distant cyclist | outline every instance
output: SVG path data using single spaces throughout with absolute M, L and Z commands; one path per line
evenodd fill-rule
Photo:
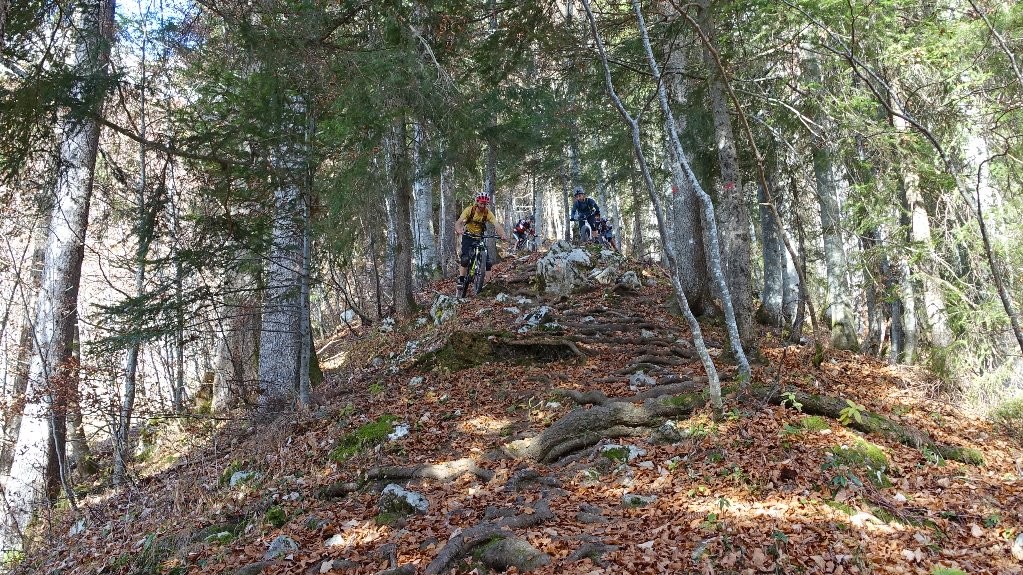
M 601 237 L 605 240 L 611 248 L 617 252 L 619 249 L 616 243 L 613 227 L 609 219 L 600 217 L 595 218 L 594 233 L 595 237 Z
M 488 222 L 492 224 L 498 235 L 504 241 L 508 240 L 494 213 L 487 207 L 490 202 L 490 196 L 485 192 L 479 192 L 475 197 L 475 203 L 463 210 L 455 224 L 455 234 L 461 236 L 460 264 L 458 282 L 459 291 L 464 288 L 469 261 L 477 244 L 484 233 Z M 488 260 L 486 264 L 486 272 L 490 271 L 492 264 L 488 254 Z
M 591 198 L 586 197 L 586 194 L 582 187 L 576 187 L 574 193 L 574 200 L 571 211 L 571 220 L 578 221 L 581 238 L 584 228 L 584 222 L 588 223 L 591 229 L 595 229 L 595 219 L 600 216 L 600 209 L 596 202 Z
M 532 214 L 526 218 L 520 219 L 513 228 L 512 234 L 516 241 L 515 243 L 516 249 L 520 249 L 530 239 L 535 238 L 535 218 Z

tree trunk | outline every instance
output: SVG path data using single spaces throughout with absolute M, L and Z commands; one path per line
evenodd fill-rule
M 412 243 L 412 231 L 410 226 L 412 185 L 408 171 L 408 156 L 405 152 L 405 128 L 403 124 L 394 130 L 393 144 L 396 148 L 394 152 L 394 174 L 395 237 L 396 243 L 394 252 L 395 258 L 393 273 L 393 295 L 396 316 L 400 319 L 410 319 L 417 309 L 413 294 Z
M 831 343 L 835 348 L 851 350 L 858 347 L 854 314 L 847 272 L 847 261 L 841 231 L 840 187 L 844 184 L 835 144 L 828 139 L 836 131 L 832 122 L 817 110 L 816 119 L 822 132 L 813 146 L 812 157 L 820 217 L 826 267 L 828 291 L 824 315 L 830 319 Z M 804 74 L 813 82 L 823 82 L 822 74 L 817 56 L 809 49 L 803 49 Z
M 427 171 L 429 145 L 424 129 L 420 123 L 412 123 L 412 165 L 414 176 L 413 194 L 415 207 L 414 214 L 414 249 L 417 279 L 421 284 L 438 278 L 440 274 L 433 222 L 433 182 Z
M 758 194 L 761 228 L 761 240 L 764 283 L 761 295 L 761 305 L 756 314 L 758 321 L 766 325 L 782 327 L 787 324 L 783 306 L 783 296 L 786 268 L 786 254 L 775 219 L 766 205 L 769 196 L 761 185 L 758 189 Z M 775 186 L 775 180 L 773 176 L 768 182 L 770 186 Z M 769 195 L 775 198 L 779 198 L 777 191 Z
M 660 235 L 667 257 L 668 268 L 679 306 L 690 328 L 694 343 L 708 378 L 709 395 L 713 406 L 719 413 L 722 409 L 722 396 L 718 373 L 704 341 L 699 323 L 691 311 L 680 282 L 676 266 L 674 249 L 665 224 L 665 219 L 651 174 L 646 162 L 642 147 L 640 126 L 637 120 L 630 115 L 614 89 L 606 53 L 601 39 L 597 31 L 594 17 L 587 0 L 583 0 L 583 5 L 587 14 L 593 39 L 597 46 L 603 68 L 606 88 L 616 109 L 631 129 L 633 151 L 654 210 Z M 643 42 L 658 90 L 659 99 L 668 125 L 674 130 L 674 120 L 667 106 L 667 101 L 658 68 L 654 60 L 638 0 L 634 0 L 633 4 Z M 684 163 L 685 157 L 676 137 L 673 142 L 678 156 Z M 749 369 L 747 364 L 744 369 L 740 368 L 741 378 L 749 380 Z M 740 351 L 739 358 L 744 359 Z
M 306 268 L 304 247 L 308 213 L 305 206 L 306 199 L 302 189 L 305 182 L 305 157 L 302 149 L 293 140 L 305 132 L 297 120 L 287 121 L 282 118 L 281 126 L 294 128 L 273 151 L 271 160 L 276 172 L 272 233 L 269 255 L 264 272 L 265 287 L 259 353 L 260 394 L 258 404 L 261 415 L 268 417 L 294 407 L 301 385 L 303 355 L 307 352 L 302 333 L 302 317 L 308 313 L 303 297 L 303 272 Z M 284 107 L 283 113 L 297 118 L 305 118 L 304 104 L 294 99 Z
M 67 480 L 64 411 L 67 389 L 78 377 L 71 360 L 79 285 L 99 135 L 99 123 L 82 114 L 67 113 L 62 120 L 59 175 L 54 191 L 53 210 L 49 224 L 41 283 L 35 316 L 35 342 L 26 395 L 27 399 L 10 474 L 5 490 L 7 509 L 0 534 L 0 549 L 18 549 L 34 509 L 47 500 L 52 500 L 60 484 Z M 77 98 L 87 93 L 87 84 L 106 72 L 113 35 L 114 1 L 100 0 L 87 4 L 76 16 L 77 30 L 71 62 L 84 79 L 73 89 Z M 98 113 L 102 106 L 94 101 L 90 113 Z
M 739 336 L 743 346 L 753 345 L 751 271 L 750 220 L 745 200 L 734 135 L 732 128 L 727 97 L 720 70 L 709 46 L 704 45 L 704 59 L 708 72 L 708 95 L 714 126 L 716 145 L 723 187 L 716 210 L 718 229 L 720 234 L 722 262 Z M 700 0 L 700 25 L 711 46 L 715 43 L 716 31 L 708 0 Z
M 454 192 L 454 169 L 450 166 L 444 166 L 440 176 L 440 190 L 439 243 L 439 252 L 442 275 L 447 278 L 457 274 L 456 251 L 456 245 L 453 236 L 453 223 L 458 214 L 455 203 Z

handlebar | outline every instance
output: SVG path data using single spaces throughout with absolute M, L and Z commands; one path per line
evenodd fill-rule
M 470 237 L 476 239 L 488 239 L 493 238 L 502 240 L 505 240 L 498 235 L 494 234 L 487 234 L 477 235 L 466 231 L 462 235 Z

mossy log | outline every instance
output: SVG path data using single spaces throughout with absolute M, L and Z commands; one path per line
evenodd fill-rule
M 541 500 L 532 508 L 532 512 L 503 518 L 495 521 L 479 524 L 465 529 L 455 536 L 451 537 L 435 558 L 425 569 L 424 575 L 438 575 L 447 571 L 449 565 L 458 558 L 470 553 L 479 545 L 492 542 L 496 539 L 514 538 L 514 534 L 511 530 L 516 528 L 531 527 L 554 518 L 554 514 L 545 500 Z
M 873 412 L 861 411 L 858 418 L 854 418 L 847 423 L 850 428 L 869 434 L 876 434 L 907 446 L 919 449 L 928 449 L 946 459 L 973 465 L 983 465 L 983 455 L 975 449 L 952 446 L 934 441 L 925 431 L 899 423 Z M 842 411 L 850 405 L 844 398 L 812 394 L 793 388 L 779 390 L 761 387 L 750 389 L 751 393 L 763 401 L 778 405 L 791 402 L 790 398 L 801 405 L 801 412 L 811 415 L 818 415 L 840 420 Z

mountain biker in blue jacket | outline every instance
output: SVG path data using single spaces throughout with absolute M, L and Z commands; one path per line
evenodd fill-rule
M 576 187 L 574 193 L 574 201 L 571 209 L 570 220 L 579 222 L 580 236 L 582 235 L 583 227 L 583 223 L 587 221 L 592 231 L 595 227 L 595 219 L 601 215 L 599 207 L 595 201 L 591 198 L 587 198 L 585 192 L 582 187 Z

